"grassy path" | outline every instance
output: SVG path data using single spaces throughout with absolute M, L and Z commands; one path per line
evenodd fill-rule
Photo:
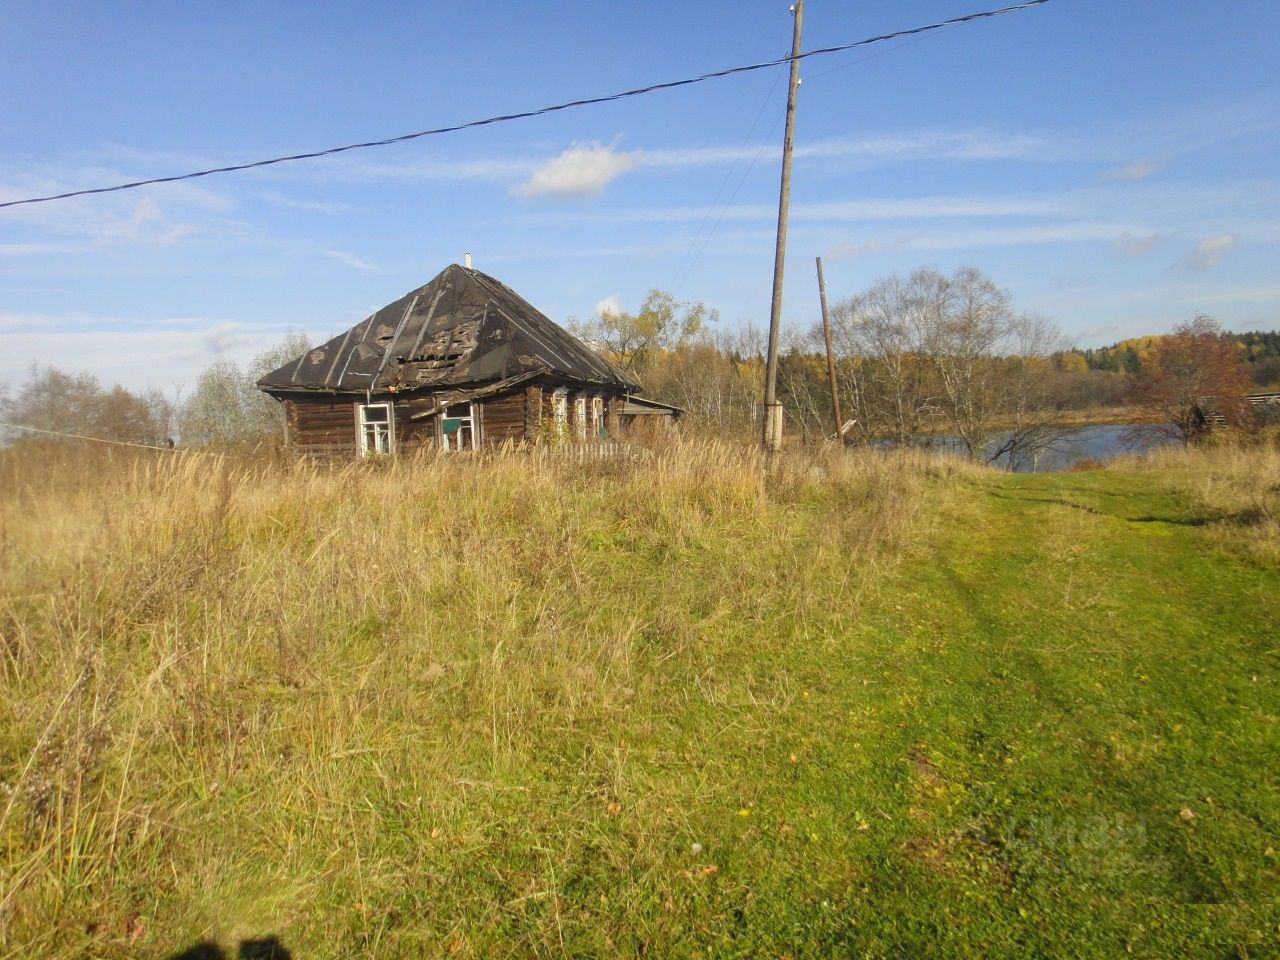
M 942 943 L 961 955 L 1114 955 L 1127 951 L 1156 956 L 1178 953 L 1269 955 L 1276 947 L 1280 817 L 1275 657 L 1280 619 L 1280 576 L 1221 550 L 1195 507 L 1158 486 L 1153 475 L 1110 471 L 1061 475 L 982 477 L 938 523 L 930 543 L 919 547 L 869 629 L 880 642 L 874 682 L 882 688 L 878 767 L 910 771 L 882 801 L 887 839 L 869 859 L 880 867 L 848 935 L 851 945 L 887 953 L 911 941 L 922 954 Z
M 564 778 L 602 749 L 592 736 L 549 777 L 560 785 L 532 821 L 551 824 L 543 849 L 574 852 L 558 861 L 558 916 L 545 901 L 496 930 L 490 947 L 542 928 L 546 951 L 718 956 L 1270 956 L 1280 941 L 1280 790 L 1275 653 L 1280 616 L 1280 574 L 1222 550 L 1197 509 L 1146 474 L 1102 472 L 1047 476 L 983 475 L 937 491 L 942 511 L 868 607 L 848 608 L 836 596 L 816 611 L 797 590 L 795 619 L 778 595 L 755 622 L 714 621 L 712 666 L 665 667 L 655 689 L 696 691 L 667 708 L 650 703 L 617 731 L 616 816 L 584 810 Z M 687 609 L 713 601 L 666 593 Z

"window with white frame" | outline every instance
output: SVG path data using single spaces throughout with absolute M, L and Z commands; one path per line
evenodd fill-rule
M 475 449 L 479 443 L 479 429 L 478 404 L 464 402 L 449 406 L 439 419 L 440 443 L 445 450 L 457 451 Z
M 361 456 L 368 456 L 378 454 L 391 454 L 393 445 L 393 417 L 391 404 L 387 403 L 360 404 L 358 408 L 359 420 L 359 438 Z
M 574 410 L 574 427 L 576 439 L 580 442 L 585 442 L 588 438 L 588 428 L 587 424 L 588 410 L 588 399 L 584 394 L 579 394 L 575 397 Z
M 567 438 L 568 428 L 568 405 L 567 390 L 558 388 L 551 396 L 551 404 L 552 426 L 555 440 L 560 443 Z
M 588 433 L 591 440 L 602 440 L 606 438 L 604 411 L 604 397 L 601 393 L 591 398 L 589 429 Z

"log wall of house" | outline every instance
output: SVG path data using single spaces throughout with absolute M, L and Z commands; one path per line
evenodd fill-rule
M 605 420 L 606 430 L 612 438 L 621 438 L 622 418 L 621 413 L 626 401 L 623 394 L 608 396 L 605 403 Z
M 290 443 L 302 446 L 349 446 L 353 453 L 356 449 L 356 418 L 355 407 L 350 398 L 314 396 L 285 400 Z
M 327 453 L 357 452 L 358 407 L 363 400 L 351 396 L 303 395 L 284 400 L 290 443 L 301 448 L 327 447 Z M 476 403 L 483 443 L 490 444 L 538 438 L 551 414 L 551 397 L 554 387 L 530 386 L 514 388 L 511 392 L 486 398 Z M 436 418 L 413 419 L 414 415 L 428 412 L 438 406 L 438 397 L 426 393 L 392 397 L 375 397 L 373 402 L 392 402 L 396 450 L 407 453 L 436 442 Z M 605 395 L 606 429 L 617 437 L 625 398 L 621 395 Z M 594 391 L 579 392 L 569 389 L 570 435 L 574 435 L 574 399 L 580 395 L 591 397 L 597 395 Z
M 535 439 L 539 437 L 541 430 L 544 416 L 543 405 L 543 392 L 540 386 L 528 386 L 525 391 L 525 437 L 529 439 Z
M 397 397 L 394 402 L 395 414 L 396 452 L 409 453 L 436 442 L 436 424 L 434 418 L 412 419 L 413 415 L 430 411 L 437 405 L 433 396 L 426 394 L 415 394 Z
M 517 389 L 508 394 L 487 398 L 481 402 L 482 412 L 482 421 L 481 434 L 483 441 L 488 444 L 499 444 L 507 440 L 516 441 L 522 440 L 526 436 L 525 391 Z

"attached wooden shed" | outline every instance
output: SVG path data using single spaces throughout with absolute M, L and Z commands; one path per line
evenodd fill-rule
M 403 296 L 344 333 L 258 380 L 258 387 L 285 405 L 288 440 L 302 452 L 325 455 L 394 453 L 433 444 L 449 450 L 471 449 L 487 444 L 547 437 L 567 441 L 592 442 L 618 430 L 626 403 L 640 388 L 635 379 L 600 356 L 499 281 L 477 270 L 452 263 L 427 284 Z
M 622 422 L 624 426 L 634 426 L 642 424 L 673 430 L 683 413 L 683 408 L 637 396 L 628 396 L 621 410 Z

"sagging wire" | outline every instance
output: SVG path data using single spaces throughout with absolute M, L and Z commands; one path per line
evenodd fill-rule
M 323 157 L 351 151 L 390 145 L 489 125 L 536 117 L 570 109 L 624 99 L 788 64 L 792 59 L 799 60 L 837 53 L 898 38 L 922 34 L 955 25 L 993 18 L 1045 4 L 1050 0 L 1026 0 L 1021 3 L 996 9 L 978 12 L 934 23 L 896 31 L 843 44 L 816 49 L 764 62 L 732 67 L 683 79 L 658 83 L 601 96 L 573 100 L 536 109 L 501 115 L 384 138 L 238 164 L 217 167 L 176 175 L 143 179 L 107 186 L 69 191 L 56 194 L 0 202 L 0 209 L 134 189 L 151 185 L 169 183 Z

